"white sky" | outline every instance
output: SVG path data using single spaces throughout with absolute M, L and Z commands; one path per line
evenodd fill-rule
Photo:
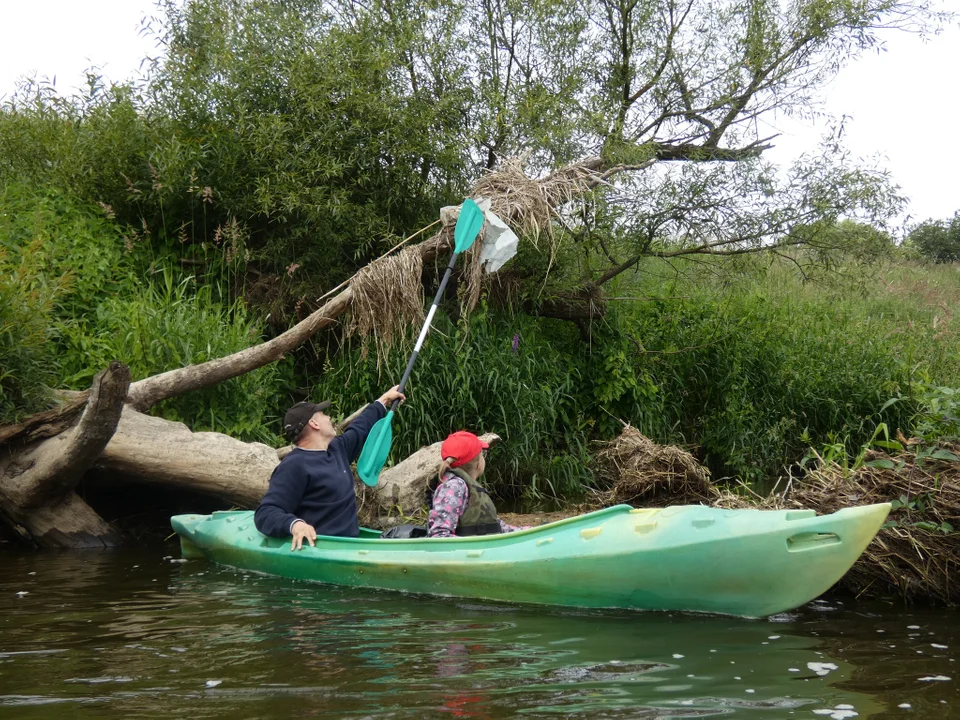
M 960 163 L 960 142 L 956 141 L 960 102 L 957 79 L 960 74 L 960 27 L 953 25 L 941 35 L 925 41 L 916 36 L 893 32 L 884 35 L 887 52 L 869 54 L 846 68 L 824 94 L 824 112 L 835 117 L 846 116 L 846 145 L 860 158 L 878 157 L 910 200 L 907 215 L 914 220 L 947 218 L 960 209 L 960 184 L 955 180 Z M 154 54 L 153 41 L 138 34 L 142 16 L 155 14 L 154 0 L 0 0 L 0 97 L 11 93 L 18 78 L 29 74 L 56 79 L 57 86 L 66 91 L 83 84 L 83 69 L 97 64 L 111 80 L 122 80 L 136 73 L 143 57 Z M 766 156 L 775 162 L 786 163 L 801 153 L 814 150 L 826 124 L 799 123 L 784 119 L 776 123 L 776 129 L 784 134 Z M 957 0 L 945 0 L 945 6 L 958 5 Z

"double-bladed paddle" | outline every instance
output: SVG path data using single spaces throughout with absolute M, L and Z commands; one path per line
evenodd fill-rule
M 436 311 L 459 254 L 472 246 L 483 225 L 484 213 L 472 199 L 466 199 L 462 205 L 454 233 L 455 245 L 454 251 L 422 328 L 399 385 L 399 392 L 403 391 L 427 334 Z M 381 471 L 389 455 L 392 442 L 392 419 L 400 400 L 396 400 L 392 404 L 386 416 L 374 424 L 366 440 L 357 463 L 357 470 L 360 477 L 365 484 L 372 487 L 376 485 Z

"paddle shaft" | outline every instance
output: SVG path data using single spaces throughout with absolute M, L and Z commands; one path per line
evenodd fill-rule
M 430 309 L 422 327 L 421 331 L 405 370 L 398 388 L 400 392 L 403 392 L 424 341 L 427 335 L 434 316 L 446 286 L 454 268 L 457 257 L 459 253 L 454 252 L 444 274 Z M 390 409 L 391 411 L 396 409 L 399 403 L 399 399 L 393 402 Z

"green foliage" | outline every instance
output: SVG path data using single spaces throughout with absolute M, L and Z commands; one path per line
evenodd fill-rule
M 136 285 L 132 266 L 125 255 L 119 230 L 105 217 L 102 209 L 88 206 L 55 189 L 37 191 L 19 183 L 0 187 L 0 253 L 3 257 L 0 278 L 3 289 L 0 293 L 0 341 L 5 349 L 0 363 L 4 399 L 0 404 L 0 418 L 9 421 L 20 415 L 45 409 L 51 399 L 46 387 L 60 385 L 64 360 L 60 343 L 60 326 L 63 321 L 84 316 L 106 298 L 135 291 Z M 91 369 L 90 377 L 106 365 Z
M 891 513 L 898 512 L 898 517 L 885 522 L 883 528 L 895 528 L 899 527 L 924 530 L 928 532 L 940 533 L 946 535 L 953 533 L 954 529 L 953 525 L 947 521 L 942 521 L 922 519 L 928 512 L 937 509 L 937 499 L 930 493 L 923 493 L 911 497 L 902 493 L 900 497 L 891 501 Z
M 421 447 L 441 440 L 453 431 L 467 429 L 475 433 L 496 432 L 504 441 L 493 450 L 485 481 L 502 497 L 576 497 L 590 480 L 587 465 L 587 431 L 590 423 L 583 410 L 582 367 L 577 357 L 556 350 L 541 323 L 524 316 L 473 316 L 469 323 L 454 324 L 439 312 L 408 386 L 409 400 L 399 411 L 394 422 L 393 459 L 402 458 Z M 332 398 L 338 411 L 347 414 L 398 381 L 406 362 L 403 352 L 394 351 L 378 372 L 375 358 L 362 359 L 360 348 L 345 348 L 310 391 L 311 398 Z M 513 350 L 514 336 L 519 337 L 517 351 Z
M 910 426 L 914 434 L 928 443 L 933 443 L 939 440 L 948 441 L 960 441 L 960 390 L 919 381 L 912 385 L 908 394 L 895 397 L 888 400 L 887 405 L 906 401 L 911 403 L 915 410 Z
M 630 362 L 658 388 L 659 408 L 637 401 L 617 413 L 656 439 L 693 443 L 716 477 L 733 476 L 756 482 L 776 475 L 783 466 L 797 461 L 808 445 L 834 447 L 838 458 L 873 440 L 879 422 L 907 432 L 914 427 L 920 401 L 913 388 L 921 373 L 940 378 L 960 378 L 955 324 L 945 317 L 938 301 L 906 283 L 901 269 L 887 270 L 888 285 L 873 282 L 874 292 L 865 296 L 859 283 L 828 289 L 821 285 L 802 284 L 785 266 L 749 262 L 714 273 L 719 268 L 694 264 L 678 264 L 676 274 L 660 274 L 647 266 L 647 273 L 617 286 L 622 295 L 648 296 L 650 301 L 619 305 L 607 317 L 611 333 L 636 342 Z M 887 403 L 890 397 L 903 397 L 903 403 Z M 898 292 L 906 284 L 911 293 Z
M 52 333 L 52 313 L 58 294 L 62 293 L 68 284 L 68 277 L 48 278 L 43 272 L 39 239 L 12 251 L 0 243 L 0 424 L 15 423 L 21 416 L 43 409 L 51 399 L 50 387 L 56 380 L 57 359 L 50 351 L 49 343 Z
M 107 209 L 89 205 L 55 188 L 36 190 L 21 183 L 0 187 L 0 246 L 14 252 L 31 246 L 35 262 L 46 278 L 70 277 L 70 283 L 57 294 L 56 313 L 59 318 L 78 318 L 90 313 L 103 299 L 137 291 L 136 264 L 129 249 L 125 248 L 121 230 L 111 220 L 112 213 Z
M 48 386 L 88 389 L 94 375 L 115 359 L 129 364 L 135 379 L 234 353 L 261 339 L 261 323 L 248 313 L 240 300 L 225 306 L 217 299 L 228 294 L 210 285 L 198 287 L 191 277 L 181 281 L 170 267 L 158 273 L 149 248 L 136 243 L 117 225 L 109 208 L 90 206 L 54 188 L 39 191 L 20 183 L 0 187 L 0 337 L 1 417 L 8 422 L 20 414 L 42 410 L 49 402 Z M 292 382 L 289 363 L 280 363 L 212 388 L 165 402 L 156 411 L 169 419 L 182 420 L 197 430 L 217 430 L 243 438 L 274 442 L 278 438 L 268 429 L 279 398 Z M 138 279 L 145 268 L 153 280 Z
M 960 262 L 960 211 L 951 220 L 935 221 L 929 220 L 912 229 L 907 238 L 908 244 L 916 248 L 923 257 L 936 263 L 945 263 Z
M 149 89 L 154 107 L 171 125 L 151 151 L 151 175 L 140 174 L 133 184 L 143 217 L 190 256 L 232 217 L 249 233 L 250 249 L 274 270 L 297 263 L 324 286 L 331 286 L 369 259 L 372 248 L 435 220 L 437 207 L 454 200 L 464 184 L 463 108 L 469 99 L 450 77 L 441 85 L 429 77 L 407 77 L 411 46 L 431 19 L 426 9 L 402 8 L 405 17 L 391 22 L 348 3 L 334 11 L 328 4 L 307 0 L 296 3 L 243 3 L 229 0 L 168 4 L 166 21 L 159 35 L 168 52 Z M 452 41 L 441 35 L 439 52 Z
M 262 330 L 260 323 L 250 316 L 240 302 L 226 308 L 214 300 L 208 287 L 196 288 L 192 278 L 178 280 L 167 270 L 156 283 L 145 284 L 136 295 L 108 298 L 86 316 L 66 321 L 60 327 L 63 383 L 79 389 L 88 387 L 95 373 L 114 358 L 129 364 L 134 379 L 225 356 L 246 348 L 258 341 Z M 195 431 L 207 430 L 225 433 L 241 439 L 276 443 L 280 438 L 268 429 L 275 424 L 276 410 L 292 381 L 290 362 L 282 361 L 208 388 L 165 401 L 154 412 L 165 418 L 184 422 Z

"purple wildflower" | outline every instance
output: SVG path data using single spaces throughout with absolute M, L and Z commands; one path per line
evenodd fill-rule
M 515 334 L 512 341 L 512 351 L 515 355 L 519 350 L 520 338 L 519 334 Z

